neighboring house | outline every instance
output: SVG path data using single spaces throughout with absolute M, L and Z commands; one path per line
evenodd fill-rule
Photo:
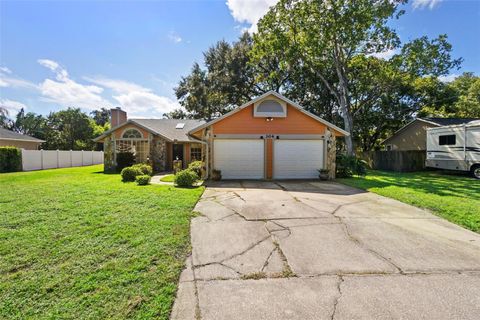
M 41 144 L 46 141 L 26 135 L 18 133 L 0 127 L 0 146 L 13 146 L 18 148 L 22 148 L 28 150 L 37 150 Z
M 438 127 L 443 126 L 465 124 L 480 119 L 466 118 L 417 118 L 406 125 L 393 134 L 393 135 L 382 142 L 386 150 L 406 151 L 415 150 L 426 150 L 426 132 L 427 128 Z
M 193 159 L 200 159 L 206 163 L 206 171 L 210 175 L 213 169 L 220 170 L 224 179 L 299 179 L 318 178 L 318 169 L 327 169 L 330 173 L 330 177 L 334 177 L 335 167 L 336 137 L 348 135 L 346 131 L 308 112 L 294 102 L 275 92 L 268 92 L 222 116 L 207 123 L 194 120 L 145 119 L 127 120 L 124 112 L 117 109 L 112 110 L 112 129 L 94 140 L 104 144 L 106 170 L 114 168 L 116 152 L 131 150 L 137 153 L 137 161 L 144 161 L 148 158 L 153 164 L 156 171 L 172 170 L 172 160 L 178 157 L 185 166 Z

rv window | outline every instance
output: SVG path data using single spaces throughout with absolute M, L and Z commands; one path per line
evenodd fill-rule
M 455 145 L 456 143 L 456 135 L 441 135 L 443 136 L 439 136 L 439 145 Z

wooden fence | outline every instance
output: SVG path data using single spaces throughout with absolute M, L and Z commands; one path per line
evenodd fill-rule
M 22 165 L 23 171 L 39 170 L 46 169 L 60 168 L 82 166 L 86 166 L 96 164 L 103 164 L 104 155 L 103 151 L 71 151 L 49 150 L 28 150 L 22 149 Z
M 366 161 L 371 169 L 399 172 L 404 172 L 419 171 L 425 169 L 426 151 L 418 151 L 369 151 L 360 153 L 359 157 Z

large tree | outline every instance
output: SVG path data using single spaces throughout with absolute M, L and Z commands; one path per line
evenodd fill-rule
M 358 60 L 382 52 L 399 48 L 401 42 L 394 30 L 389 27 L 387 23 L 390 19 L 399 17 L 403 12 L 398 7 L 406 1 L 402 0 L 337 0 L 333 1 L 311 0 L 282 0 L 276 5 L 258 23 L 258 32 L 255 36 L 252 54 L 252 63 L 273 59 L 278 59 L 277 69 L 271 72 L 270 78 L 285 78 L 281 85 L 298 86 L 298 70 L 312 76 L 327 90 L 344 124 L 345 130 L 351 133 L 351 137 L 346 137 L 346 147 L 349 154 L 354 154 L 354 111 L 361 110 L 361 104 L 372 107 L 373 103 L 364 103 L 355 86 L 366 88 L 365 83 L 359 84 L 358 69 L 354 67 Z M 442 36 L 430 42 L 427 38 L 418 39 L 404 46 L 401 51 L 391 62 L 398 72 L 415 76 L 423 76 L 428 74 L 439 75 L 445 74 L 453 67 L 458 65 L 460 61 L 451 59 L 450 54 L 451 47 L 446 41 L 446 37 Z M 367 98 L 367 101 L 379 101 L 375 99 Z M 361 76 L 366 79 L 373 78 Z

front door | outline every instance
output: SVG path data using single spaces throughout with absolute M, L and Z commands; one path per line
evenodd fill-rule
M 183 164 L 184 156 L 184 145 L 182 144 L 174 144 L 173 147 L 173 160 L 181 160 Z M 183 168 L 183 165 L 182 166 Z

